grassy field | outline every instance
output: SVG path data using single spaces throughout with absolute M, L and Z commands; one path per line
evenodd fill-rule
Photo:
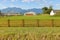
M 0 19 L 4 20 L 3 19 L 7 20 L 8 19 L 14 20 L 17 19 L 60 19 L 60 16 L 56 16 L 44 15 L 37 15 L 35 16 L 10 16 L 6 17 L 8 16 L 0 17 Z
M 60 40 L 60 26 L 59 28 L 57 27 L 52 27 L 54 28 L 50 27 L 1 27 L 0 30 L 0 40 L 9 40 L 7 39 L 12 40 L 58 40 L 59 39 Z
M 31 27 L 36 27 L 36 26 L 42 27 L 43 26 L 43 27 L 46 27 L 47 26 L 48 27 L 48 26 L 51 27 L 51 26 L 56 26 L 56 27 L 59 27 L 60 26 L 60 16 L 50 16 L 50 15 L 36 15 L 36 16 L 4 16 L 4 17 L 0 17 L 0 27 L 3 27 L 3 26 L 8 27 L 9 25 L 15 27 L 18 26 L 18 27 L 21 27 L 24 26 L 27 27 L 27 26 L 30 27 L 31 26 Z M 8 23 L 8 18 L 11 21 Z M 54 23 L 52 23 L 52 19 L 54 19 L 54 21 L 53 21 Z M 24 23 L 23 23 L 23 19 L 24 19 Z M 37 19 L 39 19 L 39 21 Z M 38 24 L 38 22 L 40 23 Z M 24 25 L 23 24 L 24 24 Z
M 0 40 L 60 40 L 60 27 L 12 27 L 12 26 L 11 27 L 0 27 Z M 20 20 L 20 19 L 31 19 L 32 20 L 32 19 L 42 19 L 40 21 L 41 24 L 40 25 L 42 25 L 42 24 L 47 22 L 47 24 L 52 22 L 51 21 L 50 22 L 48 21 L 48 22 L 45 20 L 45 21 L 43 21 L 44 19 L 55 19 L 56 22 L 56 19 L 60 19 L 60 16 L 49 16 L 49 15 L 45 15 L 43 16 L 43 15 L 39 15 L 39 16 L 9 16 L 7 17 L 5 16 L 5 17 L 0 17 L 0 24 L 2 24 L 3 26 L 5 25 L 8 24 L 7 20 L 9 19 L 14 21 L 14 20 Z M 12 25 L 13 22 L 11 21 L 12 23 L 10 25 Z M 60 23 L 56 25 L 60 25 Z M 57 21 L 57 24 L 59 21 Z M 16 25 L 16 24 L 13 24 L 13 25 Z M 43 24 L 46 25 L 46 24 Z M 3 25 L 3 24 L 5 24 Z M 16 22 L 16 21 L 15 21 Z M 19 21 L 18 21 L 19 22 Z M 18 23 L 17 24 L 18 24 Z M 19 24 L 20 25 L 20 24 Z M 1 26 L 1 25 L 0 25 Z M 7 25 L 8 26 L 8 25 Z M 49 25 L 48 25 L 49 26 Z
M 41 33 L 42 34 L 46 34 L 53 33 L 51 34 L 55 33 L 53 34 L 57 33 L 55 34 L 60 33 L 60 27 L 0 27 L 0 34 L 5 34 L 18 33 L 26 33 L 30 32 L 36 34 L 34 33 L 39 34 Z

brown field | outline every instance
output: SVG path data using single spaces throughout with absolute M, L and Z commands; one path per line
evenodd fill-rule
M 56 19 L 54 21 L 54 26 L 60 27 L 60 20 Z
M 39 20 L 39 26 L 42 27 L 52 27 L 52 20 L 50 19 L 42 19 L 44 20 Z
M 8 20 L 0 20 L 0 27 L 8 27 Z
M 60 40 L 60 27 L 0 27 L 0 40 Z
M 14 33 L 10 34 L 0 35 L 0 40 L 60 40 L 60 34 L 39 34 L 31 33 L 27 33 L 21 34 L 19 33 L 15 34 Z
M 23 21 L 21 20 L 16 21 L 18 20 L 11 20 L 10 22 L 10 26 L 13 27 L 22 27 L 23 25 Z

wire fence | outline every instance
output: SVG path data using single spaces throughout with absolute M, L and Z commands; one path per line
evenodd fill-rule
M 60 19 L 25 19 L 17 20 L 13 20 L 7 19 L 9 20 L 0 20 L 0 27 L 60 27 Z

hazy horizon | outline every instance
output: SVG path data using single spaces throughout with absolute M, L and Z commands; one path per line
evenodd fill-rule
M 35 8 L 39 9 L 40 7 L 40 9 L 46 6 L 47 7 L 52 6 L 54 8 L 52 9 L 59 10 L 60 10 L 60 6 L 59 8 L 60 4 L 60 0 L 0 0 L 0 9 L 4 9 L 10 7 L 15 7 L 25 9 L 30 9 Z

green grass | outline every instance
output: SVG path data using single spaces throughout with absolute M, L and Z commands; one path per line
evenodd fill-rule
M 60 26 L 60 21 L 59 21 L 60 20 L 60 16 L 50 16 L 50 15 L 45 15 L 45 14 L 44 15 L 36 15 L 36 16 L 4 16 L 4 17 L 0 17 L 0 26 L 4 27 L 3 26 L 8 26 L 8 19 L 10 19 L 10 26 L 17 26 L 20 27 L 20 26 L 23 26 L 23 20 L 22 19 L 24 19 L 24 22 L 25 24 L 29 24 L 29 25 L 24 25 L 24 26 L 29 26 L 30 27 L 30 26 L 37 26 L 36 22 L 37 23 L 37 19 L 41 19 L 39 20 L 39 26 L 41 27 L 42 26 L 46 27 L 46 26 L 49 26 L 49 27 L 53 25 L 51 24 L 52 23 L 52 20 L 51 19 L 55 19 L 54 21 L 54 26 L 58 26 L 59 27 Z M 30 25 L 30 24 L 34 24 L 34 25 Z M 20 24 L 22 24 L 20 25 Z M 28 20 L 27 19 L 28 19 Z M 57 20 L 56 20 L 57 19 Z M 29 25 L 30 25 L 30 26 Z
M 0 38 L 5 39 L 6 36 L 10 36 L 11 37 L 11 35 L 17 35 L 17 36 L 12 37 L 12 40 L 18 37 L 17 37 L 22 35 L 22 39 L 24 39 L 25 36 L 25 39 L 26 39 L 25 35 L 27 34 L 28 37 L 29 38 L 31 39 L 31 37 L 33 37 L 33 40 L 36 34 L 36 39 L 35 40 L 37 39 L 37 40 L 40 40 L 42 34 L 42 36 L 47 35 L 49 37 L 50 34 L 51 38 L 53 38 L 54 39 L 55 37 L 52 37 L 52 34 L 58 35 L 59 34 L 60 35 L 60 27 L 0 27 L 0 34 L 1 35 Z M 20 19 L 60 19 L 60 16 L 39 15 L 39 16 L 8 16 L 8 17 L 0 17 L 0 22 L 4 20 L 10 19 L 10 20 L 20 20 Z M 8 37 L 6 38 L 7 39 Z M 30 37 L 30 36 L 32 36 Z M 18 34 L 18 35 L 17 34 Z M 20 34 L 20 35 L 19 35 Z M 34 36 L 33 36 L 34 35 Z M 53 35 L 54 36 L 54 35 Z M 2 37 L 3 37 L 3 38 Z M 58 38 L 58 37 L 57 38 Z M 47 38 L 48 39 L 48 38 Z M 57 39 L 56 40 L 57 40 Z
M 56 16 L 44 15 L 38 15 L 34 16 L 11 16 L 5 17 L 7 16 L 3 17 L 0 17 L 0 19 L 6 19 L 4 20 L 9 19 L 13 20 L 18 19 L 60 19 L 60 16 Z

